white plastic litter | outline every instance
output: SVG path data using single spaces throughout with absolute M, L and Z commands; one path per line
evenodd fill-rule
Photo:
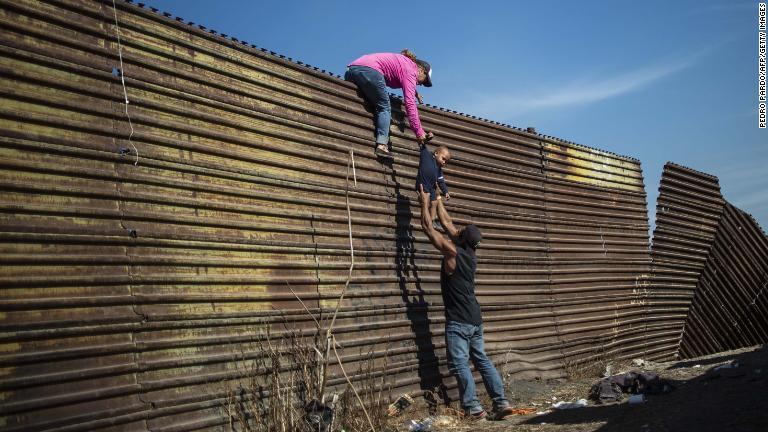
M 440 415 L 436 417 L 435 416 L 433 426 L 443 428 L 448 427 L 455 426 L 457 422 L 455 417 L 443 415 Z
M 556 409 L 573 409 L 585 407 L 587 406 L 587 399 L 580 399 L 575 402 L 569 402 L 561 401 L 553 404 L 552 407 Z
M 430 416 L 420 422 L 411 419 L 409 427 L 409 432 L 423 432 L 432 430 L 433 420 Z
M 605 378 L 609 377 L 613 375 L 613 365 L 611 364 L 607 364 L 604 369 L 602 376 Z
M 714 368 L 714 372 L 723 369 L 739 368 L 739 363 L 736 361 L 731 361 L 731 362 L 718 366 Z

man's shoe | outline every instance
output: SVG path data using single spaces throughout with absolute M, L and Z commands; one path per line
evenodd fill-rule
M 479 421 L 487 418 L 487 412 L 484 410 L 481 411 L 473 414 L 473 413 L 468 414 L 467 417 L 470 421 Z
M 491 416 L 492 420 L 504 420 L 514 415 L 514 409 L 510 406 L 506 406 L 499 409 L 494 410 Z

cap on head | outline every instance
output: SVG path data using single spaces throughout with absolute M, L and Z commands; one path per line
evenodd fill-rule
M 431 75 L 432 71 L 431 67 L 429 63 L 420 59 L 416 59 L 416 64 L 424 69 L 426 77 L 424 83 L 422 84 L 426 87 L 430 87 L 432 86 Z
M 470 224 L 463 229 L 460 234 L 460 244 L 469 246 L 473 249 L 476 249 L 479 244 L 482 240 L 482 235 L 478 227 L 474 224 Z

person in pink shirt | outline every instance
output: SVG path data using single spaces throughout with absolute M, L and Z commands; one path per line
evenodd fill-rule
M 427 133 L 422 128 L 417 109 L 416 101 L 418 96 L 416 90 L 416 85 L 432 86 L 431 75 L 432 70 L 429 63 L 416 58 L 414 54 L 405 48 L 400 54 L 394 53 L 380 53 L 364 55 L 349 64 L 345 76 L 346 80 L 355 83 L 363 94 L 366 100 L 374 106 L 376 131 L 375 154 L 380 157 L 391 158 L 391 154 L 388 147 L 389 139 L 389 129 L 391 118 L 391 108 L 389 96 L 386 87 L 402 89 L 405 109 L 411 128 L 415 134 L 418 142 L 422 144 L 434 136 L 431 132 Z

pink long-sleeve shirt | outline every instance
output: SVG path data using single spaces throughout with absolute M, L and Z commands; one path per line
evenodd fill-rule
M 418 67 L 413 61 L 404 55 L 393 53 L 377 53 L 365 55 L 351 62 L 348 66 L 366 66 L 378 71 L 384 76 L 386 85 L 392 88 L 402 88 L 404 103 L 411 130 L 412 129 L 418 138 L 425 135 L 420 121 L 415 97 L 418 73 Z

